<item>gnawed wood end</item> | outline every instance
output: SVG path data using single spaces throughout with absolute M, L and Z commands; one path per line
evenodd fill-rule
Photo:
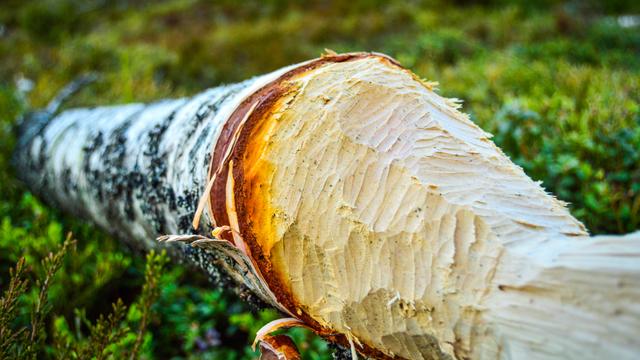
M 503 338 L 503 334 L 528 315 L 516 315 L 506 320 L 494 315 L 505 313 L 501 308 L 513 306 L 500 290 L 511 284 L 521 289 L 557 259 L 559 253 L 588 237 L 584 226 L 570 215 L 564 206 L 514 165 L 465 114 L 459 113 L 460 101 L 443 98 L 434 93 L 434 84 L 421 79 L 385 55 L 360 53 L 339 55 L 330 53 L 294 68 L 246 98 L 228 119 L 212 155 L 210 205 L 214 224 L 232 226 L 225 238 L 244 250 L 280 307 L 322 336 L 372 357 L 413 359 L 494 358 L 504 355 L 505 347 L 534 346 L 524 340 Z

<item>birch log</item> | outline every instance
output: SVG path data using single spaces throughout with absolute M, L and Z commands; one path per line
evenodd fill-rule
M 457 110 L 458 102 L 437 96 L 431 83 L 426 83 L 385 55 L 358 53 L 326 56 L 240 83 L 208 90 L 191 98 L 130 105 L 69 110 L 47 121 L 34 121 L 26 126 L 16 156 L 20 176 L 36 192 L 61 208 L 84 217 L 132 242 L 148 248 L 160 246 L 153 239 L 162 234 L 192 235 L 191 223 L 203 195 L 199 234 L 172 238 L 206 245 L 207 251 L 178 247 L 209 272 L 222 271 L 256 296 L 293 318 L 279 324 L 303 324 L 331 341 L 352 346 L 364 355 L 379 358 L 426 359 L 603 359 L 637 359 L 640 355 L 640 235 L 589 237 L 585 227 L 568 213 L 565 204 L 545 192 L 491 142 L 488 135 Z

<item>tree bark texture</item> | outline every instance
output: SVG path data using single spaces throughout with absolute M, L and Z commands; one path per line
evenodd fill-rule
M 273 77 L 276 73 L 248 80 L 241 83 L 213 88 L 191 97 L 174 100 L 163 100 L 149 104 L 133 104 L 69 110 L 57 115 L 45 111 L 31 114 L 21 126 L 19 139 L 13 160 L 19 176 L 44 201 L 69 213 L 91 221 L 137 250 L 165 248 L 177 260 L 201 269 L 218 285 L 234 292 L 255 307 L 264 307 L 265 303 L 238 277 L 237 262 L 223 251 L 209 250 L 187 246 L 165 245 L 155 240 L 162 234 L 194 234 L 191 223 L 199 200 L 205 190 L 212 146 L 232 108 L 243 98 Z M 198 232 L 204 234 L 213 229 L 209 223 Z
M 429 359 L 466 359 L 637 358 L 640 352 L 640 234 L 590 237 L 582 224 L 570 215 L 565 206 L 513 164 L 467 116 L 459 112 L 457 101 L 437 96 L 431 83 L 425 82 L 384 55 L 359 53 L 327 56 L 240 83 L 208 90 L 191 98 L 130 105 L 69 110 L 52 118 L 38 116 L 25 123 L 15 158 L 21 178 L 43 198 L 69 212 L 84 217 L 139 247 L 158 248 L 158 235 L 175 234 L 172 240 L 201 246 L 172 246 L 173 251 L 218 279 L 232 279 L 242 297 L 272 305 L 291 318 L 273 326 L 305 325 L 329 340 L 376 358 Z

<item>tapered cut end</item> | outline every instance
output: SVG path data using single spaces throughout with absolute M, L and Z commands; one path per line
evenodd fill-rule
M 511 238 L 524 248 L 543 238 L 544 229 L 584 235 L 584 229 L 567 211 L 511 162 L 467 116 L 457 111 L 458 104 L 435 94 L 432 86 L 384 55 L 364 53 L 336 55 L 331 53 L 293 69 L 247 98 L 234 112 L 216 145 L 211 170 L 216 182 L 211 193 L 215 221 L 235 230 L 242 239 L 228 237 L 238 246 L 241 241 L 280 304 L 318 333 L 348 346 L 351 342 L 360 352 L 377 357 L 415 359 L 462 358 L 482 352 L 499 352 L 499 348 L 474 348 L 474 343 L 489 335 L 480 315 L 498 263 L 504 245 L 497 240 L 504 234 L 522 233 Z M 553 215 L 537 217 L 552 208 Z

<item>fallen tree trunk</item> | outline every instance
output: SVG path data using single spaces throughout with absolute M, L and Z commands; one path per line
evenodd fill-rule
M 218 278 L 233 278 L 245 298 L 259 298 L 292 318 L 269 326 L 305 325 L 331 341 L 347 345 L 370 357 L 411 359 L 578 358 L 636 358 L 640 352 L 640 234 L 589 238 L 585 228 L 556 200 L 515 166 L 468 117 L 457 111 L 457 103 L 434 94 L 433 87 L 382 54 L 329 55 L 238 84 L 208 90 L 189 99 L 67 111 L 53 118 L 26 123 L 15 157 L 20 176 L 40 196 L 70 212 L 86 217 L 133 244 L 147 248 L 162 246 L 154 240 L 158 235 L 177 234 L 164 239 L 195 244 L 203 249 L 180 246 L 170 247 Z M 272 337 L 265 347 L 276 348 Z

